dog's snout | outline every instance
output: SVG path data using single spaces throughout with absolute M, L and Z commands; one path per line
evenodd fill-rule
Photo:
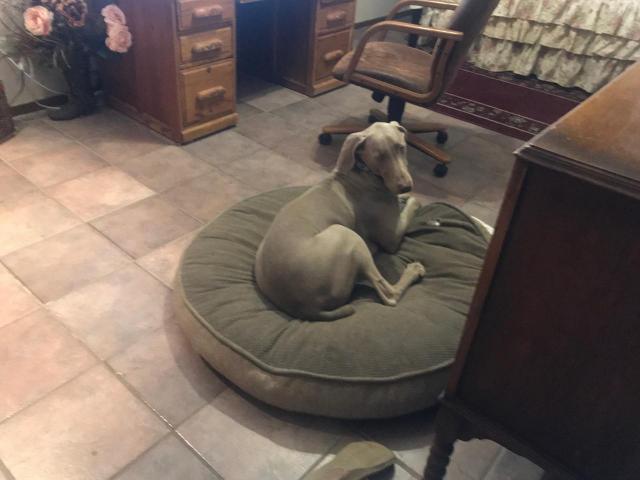
M 412 190 L 412 186 L 409 184 L 402 184 L 398 185 L 398 192 L 402 194 L 410 192 Z

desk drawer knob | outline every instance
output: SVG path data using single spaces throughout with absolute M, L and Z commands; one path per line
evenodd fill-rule
M 192 47 L 192 54 L 198 54 L 215 53 L 222 49 L 223 45 L 223 41 L 216 39 L 211 41 L 195 43 Z
M 199 102 L 205 102 L 216 101 L 222 99 L 226 94 L 226 90 L 223 86 L 219 86 L 197 92 L 196 99 Z
M 347 12 L 344 10 L 337 10 L 328 14 L 326 18 L 327 22 L 328 23 L 333 24 L 337 23 L 341 23 L 345 21 L 347 16 Z
M 325 62 L 330 63 L 336 62 L 342 58 L 345 54 L 346 53 L 342 50 L 336 50 L 326 53 L 323 58 Z
M 197 8 L 193 11 L 193 16 L 195 19 L 199 19 L 217 17 L 221 17 L 223 14 L 223 7 L 220 5 L 212 5 L 212 6 Z

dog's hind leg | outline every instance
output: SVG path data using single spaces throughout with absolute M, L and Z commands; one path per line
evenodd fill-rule
M 397 283 L 393 284 L 389 283 L 382 275 L 375 264 L 372 254 L 363 239 L 354 232 L 350 231 L 353 236 L 351 241 L 353 242 L 353 254 L 354 260 L 358 263 L 360 272 L 373 286 L 384 304 L 391 306 L 395 306 L 409 286 L 420 279 L 425 275 L 425 270 L 422 264 L 415 262 L 408 265 L 405 269 Z

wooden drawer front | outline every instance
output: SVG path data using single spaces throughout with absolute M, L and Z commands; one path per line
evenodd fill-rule
M 355 1 L 339 2 L 334 2 L 327 1 L 323 2 L 319 2 L 316 24 L 316 31 L 320 32 L 343 28 L 350 27 L 354 24 L 356 7 Z
M 227 58 L 233 56 L 233 49 L 232 40 L 233 36 L 231 26 L 219 29 L 180 37 L 180 46 L 182 63 L 188 63 L 208 60 L 209 61 Z
M 346 31 L 317 38 L 315 57 L 315 71 L 314 75 L 315 81 L 326 77 L 330 77 L 334 67 L 343 56 L 350 50 L 351 44 L 351 30 Z
M 177 0 L 177 5 L 178 25 L 180 30 L 184 30 L 201 27 L 233 20 L 234 14 L 234 0 Z
M 180 72 L 183 91 L 183 117 L 185 125 L 191 124 L 218 116 L 233 112 L 235 104 L 235 70 L 234 61 L 230 60 L 220 64 L 198 67 Z

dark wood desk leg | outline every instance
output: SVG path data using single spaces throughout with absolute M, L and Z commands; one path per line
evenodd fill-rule
M 416 25 L 419 24 L 422 17 L 422 12 L 423 12 L 422 8 L 418 8 L 411 11 L 411 22 Z M 418 43 L 419 36 L 414 34 L 410 34 L 408 38 L 408 46 L 412 47 L 416 47 Z
M 454 443 L 460 436 L 463 425 L 463 420 L 444 406 L 442 406 L 439 411 L 436 418 L 436 432 L 434 442 L 430 449 L 428 460 L 424 473 L 424 480 L 443 480 L 454 448 Z

